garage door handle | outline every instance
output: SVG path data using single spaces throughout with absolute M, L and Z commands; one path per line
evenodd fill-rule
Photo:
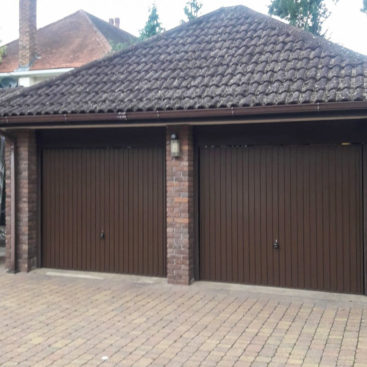
M 275 249 L 279 249 L 280 248 L 279 241 L 276 239 L 273 244 L 273 248 Z
M 100 239 L 105 239 L 105 235 L 104 231 L 101 231 L 100 235 Z

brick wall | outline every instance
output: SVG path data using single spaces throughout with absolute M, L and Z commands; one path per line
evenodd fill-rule
M 26 68 L 30 66 L 34 61 L 36 56 L 36 44 L 37 22 L 37 0 L 20 0 L 19 3 L 19 68 Z
M 16 266 L 18 271 L 29 271 L 37 266 L 37 255 L 38 255 L 37 242 L 37 150 L 34 132 L 18 132 L 16 135 L 16 221 L 16 235 L 17 259 Z M 10 145 L 7 141 L 5 154 L 6 168 L 6 268 L 10 268 L 10 246 L 11 236 L 10 213 L 11 192 L 10 179 Z
M 167 275 L 169 283 L 182 284 L 190 284 L 193 278 L 194 217 L 194 155 L 193 148 L 192 127 L 177 127 L 167 128 L 166 143 L 166 174 L 167 196 Z M 177 134 L 180 141 L 181 149 L 181 156 L 178 158 L 172 158 L 170 152 L 170 138 L 173 133 Z

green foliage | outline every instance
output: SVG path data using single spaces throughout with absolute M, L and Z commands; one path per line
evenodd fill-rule
M 3 56 L 7 55 L 6 54 L 6 46 L 2 46 L 1 48 L 0 46 L 0 63 L 2 62 Z
M 186 5 L 184 8 L 184 12 L 186 16 L 188 21 L 191 21 L 198 17 L 198 14 L 200 10 L 202 7 L 202 3 L 200 3 L 196 0 L 186 1 Z
M 362 7 L 361 11 L 367 14 L 367 0 L 363 0 L 363 9 Z
M 156 6 L 154 3 L 151 9 L 150 8 L 150 13 L 147 21 L 144 28 L 140 32 L 140 38 L 143 40 L 151 37 L 160 33 L 164 31 L 164 29 L 161 24 L 157 10 Z
M 325 0 L 272 0 L 269 9 L 269 14 L 278 16 L 283 19 L 287 20 L 291 24 L 317 35 L 321 35 L 322 25 L 324 21 L 329 17 L 329 13 L 325 5 Z
M 130 46 L 131 46 L 137 42 L 138 41 L 124 42 L 118 42 L 110 41 L 111 49 L 110 53 L 114 53 L 122 50 Z

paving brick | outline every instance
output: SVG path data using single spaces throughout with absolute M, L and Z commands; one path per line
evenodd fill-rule
M 101 274 L 103 281 L 48 276 L 45 269 L 13 275 L 0 271 L 0 307 L 2 311 L 0 319 L 0 366 L 122 366 L 295 366 L 367 366 L 367 321 L 365 317 L 367 309 L 367 299 L 356 295 L 351 303 L 347 295 L 330 296 L 320 293 L 319 299 L 314 293 L 301 292 L 302 296 L 286 296 L 281 292 L 251 291 L 251 287 L 196 282 L 190 287 L 171 286 L 163 279 L 151 279 L 150 283 L 142 281 L 147 278 L 108 274 Z M 105 361 L 101 360 L 105 356 L 109 358 Z

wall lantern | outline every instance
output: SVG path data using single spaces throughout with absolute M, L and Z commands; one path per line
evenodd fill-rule
M 171 156 L 172 158 L 176 158 L 180 157 L 180 142 L 176 134 L 172 134 L 171 137 L 171 145 L 170 143 L 171 151 Z

